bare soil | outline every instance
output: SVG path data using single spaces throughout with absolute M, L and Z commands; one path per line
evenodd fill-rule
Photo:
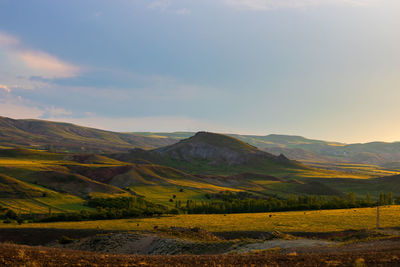
M 387 247 L 383 244 L 367 251 L 319 253 L 295 254 L 267 253 L 237 254 L 205 255 L 197 256 L 191 255 L 169 256 L 153 256 L 110 254 L 102 254 L 91 252 L 67 250 L 63 249 L 6 244 L 0 244 L 0 266 L 400 266 L 400 248 L 397 242 L 397 249 L 391 246 Z
M 283 233 L 263 233 L 259 236 L 264 239 L 221 239 L 210 233 L 197 229 L 179 229 L 150 233 L 116 232 L 77 230 L 35 229 L 1 229 L 0 234 L 0 240 L 21 244 L 0 243 L 0 266 L 400 266 L 400 242 L 399 229 L 386 229 L 378 231 L 348 231 L 312 234 L 308 233 L 287 234 Z M 68 244 L 60 244 L 59 240 L 63 235 L 72 239 Z M 43 246 L 33 246 L 19 245 L 26 244 Z

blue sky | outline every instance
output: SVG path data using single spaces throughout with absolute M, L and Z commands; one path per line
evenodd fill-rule
M 387 141 L 400 141 L 400 108 L 398 104 L 400 97 L 400 1 L 394 0 L 212 0 L 193 1 L 185 0 L 85 0 L 54 1 L 50 0 L 23 1 L 0 0 L 0 115 L 16 118 L 36 118 L 71 122 L 83 125 L 118 131 L 193 131 L 202 130 L 264 135 L 273 133 L 302 135 L 306 137 L 346 142 Z

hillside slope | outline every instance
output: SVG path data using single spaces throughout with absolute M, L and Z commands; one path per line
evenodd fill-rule
M 108 152 L 125 151 L 136 147 L 148 149 L 154 148 L 171 144 L 177 141 L 167 138 L 158 138 L 146 137 L 129 133 L 119 133 L 90 128 L 79 126 L 72 124 L 55 122 L 40 120 L 16 120 L 4 117 L 0 117 L 0 146 L 13 147 L 17 146 L 28 147 L 35 147 L 68 151 Z
M 44 190 L 41 190 L 23 182 L 9 176 L 2 174 L 0 174 L 0 198 L 21 198 L 40 197 L 44 195 Z
M 196 174 L 235 174 L 245 172 L 267 174 L 271 174 L 281 171 L 287 171 L 290 169 L 306 169 L 307 167 L 296 162 L 288 159 L 283 155 L 276 156 L 260 150 L 255 147 L 237 139 L 226 135 L 204 132 L 199 132 L 192 137 L 182 140 L 175 144 L 150 151 L 146 151 L 138 149 L 133 150 L 129 153 L 114 154 L 109 156 L 119 160 L 138 163 L 146 161 L 176 168 L 189 173 Z

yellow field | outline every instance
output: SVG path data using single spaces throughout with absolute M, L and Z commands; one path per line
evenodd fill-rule
M 372 173 L 370 172 L 365 174 L 363 173 L 353 172 L 349 172 L 353 169 L 348 168 L 350 169 L 345 171 L 347 172 L 322 169 L 316 169 L 300 171 L 296 176 L 304 178 L 337 178 L 358 179 L 369 179 L 374 177 L 376 176 L 370 176 L 373 175 L 380 176 L 376 173 Z
M 132 219 L 95 221 L 75 222 L 41 223 L 17 225 L 13 224 L 0 224 L 1 228 L 17 227 L 32 228 L 52 228 L 75 229 L 94 229 L 117 230 L 152 230 L 156 225 L 160 228 L 173 226 L 190 227 L 200 227 L 209 231 L 217 232 L 232 231 L 271 231 L 276 230 L 286 232 L 323 232 L 338 231 L 352 229 L 371 229 L 376 227 L 376 208 L 363 208 L 361 209 L 329 210 L 320 211 L 263 213 L 243 214 L 211 215 L 188 215 L 166 216 L 158 218 Z M 381 207 L 381 227 L 400 227 L 400 206 L 391 206 L 389 207 Z
M 330 174 L 335 174 L 340 175 L 334 178 L 343 178 L 366 179 L 394 175 L 400 174 L 399 171 L 392 170 L 388 170 L 382 167 L 375 165 L 370 164 L 344 163 L 323 162 L 309 161 L 306 160 L 302 162 L 310 166 L 317 168 L 330 170 L 333 172 Z M 326 178 L 331 178 L 329 174 L 324 171 L 321 177 Z M 316 176 L 311 172 L 309 173 L 305 173 L 305 177 L 311 177 Z M 345 175 L 342 174 L 345 173 Z
M 83 206 L 84 200 L 78 197 L 72 195 L 66 194 L 52 194 L 48 197 L 42 197 L 26 199 L 0 199 L 0 205 L 13 210 L 19 214 L 29 213 L 33 213 L 46 214 L 49 210 L 50 207 L 54 213 L 61 212 L 65 212 L 78 211 L 84 209 L 89 210 L 93 209 Z

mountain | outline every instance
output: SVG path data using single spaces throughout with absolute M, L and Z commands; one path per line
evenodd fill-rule
M 73 124 L 47 121 L 41 120 L 16 120 L 4 117 L 0 117 L 0 146 L 9 147 L 33 147 L 45 149 L 51 149 L 63 151 L 88 152 L 111 152 L 126 151 L 137 147 L 147 149 L 155 148 L 171 144 L 177 141 L 169 138 L 155 138 L 142 136 L 129 133 L 120 133 L 79 126 Z
M 336 142 L 318 140 L 310 139 L 299 136 L 273 134 L 264 136 L 249 135 L 227 134 L 229 136 L 236 138 L 249 144 L 257 147 L 261 150 L 268 152 L 275 155 L 284 154 L 291 159 L 307 163 L 312 162 L 349 163 L 373 164 L 385 167 L 389 166 L 400 171 L 400 142 L 394 142 L 390 143 L 384 142 L 376 142 L 353 144 L 347 144 Z M 178 141 L 192 136 L 196 133 L 188 132 L 160 133 L 141 132 L 136 134 L 148 137 L 167 138 L 174 139 Z
M 229 136 L 230 136 L 245 142 L 249 144 L 259 148 L 259 149 L 275 147 L 288 148 L 300 148 L 308 150 L 316 153 L 321 152 L 330 147 L 338 147 L 346 145 L 342 143 L 310 139 L 301 136 L 272 134 L 264 136 L 252 135 L 228 134 L 223 134 Z M 134 134 L 140 135 L 148 137 L 161 138 L 169 138 L 179 140 L 186 139 L 191 137 L 196 134 L 193 132 L 174 132 L 170 133 L 154 132 L 135 132 Z
M 223 163 L 230 165 L 245 164 L 257 158 L 277 159 L 277 157 L 271 154 L 261 151 L 255 147 L 235 138 L 220 134 L 205 132 L 199 132 L 189 138 L 172 145 L 156 149 L 153 151 L 162 155 L 168 155 L 171 159 L 189 161 L 198 160 L 206 160 L 215 165 Z
M 262 173 L 276 172 L 280 170 L 295 169 L 305 169 L 306 167 L 294 161 L 287 159 L 284 155 L 276 156 L 260 150 L 253 146 L 233 137 L 220 134 L 205 132 L 198 132 L 194 136 L 181 140 L 177 143 L 164 147 L 148 151 L 137 149 L 133 150 L 129 153 L 124 153 L 109 155 L 117 160 L 140 163 L 146 161 L 179 169 L 192 174 L 235 174 L 243 172 Z
M 122 133 L 108 131 L 79 126 L 73 124 L 38 120 L 17 120 L 4 117 L 0 117 L 0 147 L 20 147 L 41 149 L 70 152 L 99 153 L 114 153 L 128 151 L 135 148 L 148 149 L 153 149 L 171 145 L 194 136 L 193 132 L 156 133 L 150 132 Z M 385 168 L 400 170 L 400 142 L 389 143 L 381 142 L 374 142 L 362 144 L 346 144 L 305 138 L 300 136 L 282 135 L 273 134 L 264 136 L 229 134 L 225 135 L 242 141 L 263 151 L 276 155 L 283 154 L 291 159 L 307 163 L 321 161 L 334 164 L 341 163 L 355 163 L 379 165 Z

